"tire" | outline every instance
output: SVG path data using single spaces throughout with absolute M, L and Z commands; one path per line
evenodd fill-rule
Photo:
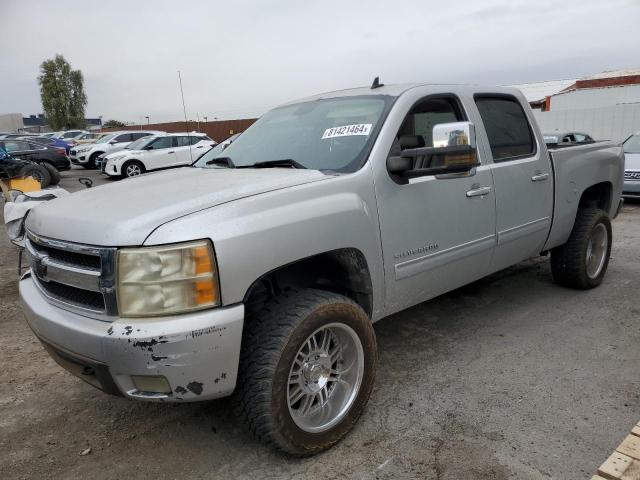
M 237 385 L 234 404 L 237 415 L 256 438 L 290 455 L 307 456 L 326 450 L 342 439 L 350 430 L 363 412 L 373 387 L 377 362 L 376 338 L 371 321 L 361 307 L 347 297 L 322 290 L 305 289 L 289 291 L 271 300 L 245 324 Z M 340 413 L 323 420 L 314 415 L 325 411 L 327 405 Z M 349 383 L 356 386 L 351 389 L 345 386 Z M 297 415 L 306 410 L 307 415 Z
M 45 162 L 44 161 L 41 165 L 48 170 L 49 173 L 51 178 L 50 183 L 50 185 L 58 185 L 61 179 L 60 173 L 58 171 L 54 166 L 49 163 Z
M 129 178 L 141 175 L 141 174 L 145 173 L 145 169 L 144 165 L 140 162 L 136 160 L 131 160 L 133 161 L 128 161 L 122 166 L 121 173 L 124 178 Z
M 51 182 L 51 176 L 49 170 L 41 165 L 34 163 L 23 168 L 20 172 L 20 176 L 25 177 L 31 176 L 41 184 L 41 188 L 45 188 L 49 186 Z
M 95 169 L 96 167 L 96 163 L 95 163 L 98 156 L 102 155 L 103 152 L 95 152 L 90 156 L 89 160 L 86 165 L 82 165 L 86 168 L 89 169 Z
M 567 243 L 551 251 L 551 270 L 555 282 L 564 286 L 577 289 L 591 289 L 601 284 L 608 266 L 610 255 L 612 239 L 612 232 L 610 219 L 604 210 L 593 208 L 585 208 L 578 211 L 573 229 Z

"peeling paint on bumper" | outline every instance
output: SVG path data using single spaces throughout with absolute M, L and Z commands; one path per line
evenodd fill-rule
M 106 366 L 117 387 L 124 396 L 150 401 L 201 401 L 225 396 L 232 393 L 236 382 L 244 314 L 243 304 L 182 315 L 154 318 L 119 318 L 111 323 L 79 315 L 51 305 L 39 291 L 30 277 L 20 281 L 19 289 L 24 312 L 30 327 L 41 340 L 75 356 Z M 171 394 L 151 394 L 137 390 L 131 379 L 132 375 L 164 376 L 171 386 Z

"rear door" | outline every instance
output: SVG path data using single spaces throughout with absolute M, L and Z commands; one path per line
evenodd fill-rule
M 531 124 L 531 120 L 517 97 L 509 95 L 482 94 L 474 97 L 484 128 L 478 128 L 480 134 L 486 135 L 486 142 L 489 146 L 489 154 L 493 161 L 491 168 L 495 190 L 497 243 L 491 266 L 491 271 L 496 271 L 538 254 L 543 247 L 550 228 L 553 205 L 553 181 L 549 155 L 544 147 L 538 143 Z
M 176 142 L 175 157 L 173 165 L 188 165 L 191 163 L 192 153 L 192 142 L 195 137 L 184 135 L 186 136 L 178 136 L 174 137 Z

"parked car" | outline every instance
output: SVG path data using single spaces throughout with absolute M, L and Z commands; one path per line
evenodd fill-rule
M 64 148 L 67 154 L 68 154 L 71 147 L 69 143 L 58 138 L 52 138 L 39 136 L 33 137 L 27 137 L 23 136 L 17 138 L 23 140 L 31 141 L 44 144 L 49 146 L 54 147 Z
M 57 171 L 61 171 L 70 169 L 70 162 L 63 147 L 51 146 L 33 140 L 11 139 L 2 139 L 0 142 L 0 148 L 2 148 L 14 158 L 29 160 L 39 164 L 48 164 L 55 168 Z
M 596 141 L 589 135 L 585 133 L 575 132 L 554 132 L 550 133 L 543 133 L 544 142 L 548 145 L 562 145 L 560 146 L 588 143 L 592 143 Z
M 37 134 L 23 133 L 6 133 L 1 135 L 0 134 L 0 139 L 12 139 L 26 137 L 35 137 L 39 136 Z
M 163 402 L 200 401 L 234 394 L 235 411 L 260 440 L 294 455 L 311 455 L 329 448 L 345 436 L 363 412 L 374 384 L 378 356 L 373 322 L 542 253 L 550 252 L 552 276 L 558 284 L 579 289 L 597 288 L 605 277 L 612 243 L 612 221 L 619 209 L 623 178 L 623 150 L 617 143 L 601 142 L 548 150 L 525 97 L 518 89 L 452 85 L 381 85 L 375 81 L 373 86 L 315 96 L 268 111 L 220 154 L 204 155 L 195 165 L 119 182 L 59 198 L 32 210 L 26 222 L 31 270 L 18 283 L 27 322 L 55 360 L 91 385 L 133 399 Z
M 75 145 L 82 144 L 94 143 L 100 139 L 102 137 L 108 135 L 108 133 L 86 133 L 74 139 Z
M 73 140 L 87 133 L 90 133 L 85 130 L 67 130 L 69 131 L 57 132 L 53 135 L 53 138 L 59 138 L 65 140 Z
M 626 197 L 636 198 L 640 198 L 640 131 L 624 140 L 623 147 L 625 154 L 625 162 L 624 183 L 622 195 Z
M 101 157 L 101 171 L 110 176 L 132 177 L 151 171 L 189 165 L 199 156 L 199 152 L 209 149 L 216 143 L 207 136 L 207 134 L 195 133 L 174 133 L 157 135 L 141 139 L 131 144 L 121 151 Z
M 70 151 L 70 159 L 72 163 L 80 165 L 86 168 L 96 168 L 96 160 L 100 155 L 117 152 L 123 149 L 129 144 L 134 141 L 147 136 L 165 133 L 160 131 L 145 130 L 143 131 L 125 131 L 113 132 L 102 137 L 93 143 L 73 147 Z
M 28 160 L 20 159 L 13 157 L 0 146 L 0 181 L 5 181 L 14 178 L 30 176 L 35 179 L 41 184 L 42 188 L 45 188 L 52 184 L 57 184 L 60 178 L 55 170 L 49 164 L 41 165 Z M 1 191 L 0 196 L 7 192 Z M 4 191 L 5 186 L 1 187 Z

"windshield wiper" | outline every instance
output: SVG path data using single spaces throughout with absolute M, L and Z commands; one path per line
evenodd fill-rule
M 273 160 L 269 161 L 257 162 L 251 165 L 238 167 L 239 168 L 271 168 L 286 167 L 300 169 L 304 169 L 308 168 L 298 162 L 292 159 L 281 159 L 277 160 Z
M 215 158 L 206 162 L 206 165 L 218 165 L 225 166 L 228 168 L 236 168 L 235 164 L 233 162 L 230 157 L 218 157 L 220 158 Z

